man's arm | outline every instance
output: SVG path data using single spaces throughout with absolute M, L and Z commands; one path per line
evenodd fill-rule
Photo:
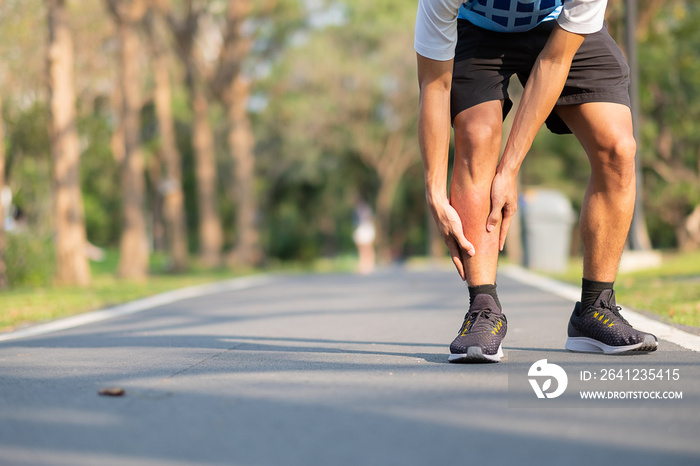
M 417 54 L 418 76 L 420 91 L 420 101 L 418 121 L 418 133 L 425 178 L 426 200 L 440 232 L 450 252 L 453 261 L 462 279 L 466 280 L 462 258 L 462 250 L 473 256 L 475 252 L 474 248 L 464 235 L 460 217 L 450 204 L 447 195 L 447 173 L 451 127 L 450 116 L 450 94 L 453 64 L 453 60 L 443 61 L 432 60 Z
M 517 207 L 517 175 L 521 165 L 537 133 L 554 107 L 566 81 L 573 58 L 586 36 L 569 32 L 556 25 L 536 62 L 524 90 L 522 98 L 500 162 L 492 184 L 492 210 L 487 221 L 487 230 L 491 232 L 502 218 L 499 240 L 499 250 L 503 248 L 510 224 Z

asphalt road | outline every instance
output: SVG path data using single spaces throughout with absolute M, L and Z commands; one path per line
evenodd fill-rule
M 656 353 L 631 356 L 606 356 L 568 353 L 563 348 L 571 302 L 503 275 L 499 280 L 500 298 L 510 322 L 503 363 L 458 366 L 447 362 L 448 345 L 457 332 L 466 308 L 466 289 L 454 272 L 444 270 L 408 271 L 396 269 L 365 277 L 352 275 L 278 276 L 243 289 L 215 292 L 162 305 L 152 309 L 49 334 L 0 342 L 0 465 L 403 465 L 593 465 L 700 465 L 700 354 L 663 340 Z M 542 358 L 561 366 L 569 376 L 566 394 L 556 399 L 537 399 L 527 379 L 531 365 Z M 588 401 L 580 399 L 580 388 L 626 393 L 627 399 Z M 682 392 L 682 399 L 654 400 L 641 398 L 643 393 Z M 99 389 L 114 386 L 126 390 L 121 397 L 99 396 Z

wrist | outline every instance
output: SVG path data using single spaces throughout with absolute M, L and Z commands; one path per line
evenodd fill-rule
M 519 172 L 520 164 L 512 163 L 502 160 L 500 164 L 499 164 L 497 168 L 496 173 L 502 176 L 512 178 L 517 178 L 518 172 Z
M 426 203 L 431 207 L 440 206 L 438 205 L 450 204 L 446 194 L 445 189 L 441 190 L 437 189 L 430 189 L 426 187 Z

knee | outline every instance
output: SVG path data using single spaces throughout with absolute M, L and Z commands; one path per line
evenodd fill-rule
M 603 144 L 598 152 L 597 161 L 592 160 L 592 167 L 593 173 L 603 177 L 607 181 L 616 185 L 621 188 L 633 186 L 635 182 L 635 168 L 636 142 L 632 134 L 612 138 L 605 144 Z
M 474 121 L 470 122 L 461 122 L 460 126 L 455 126 L 455 137 L 464 148 L 470 153 L 486 151 L 491 151 L 495 146 L 500 146 L 501 130 L 500 125 L 496 124 L 491 124 L 487 121 Z
M 459 127 L 455 126 L 455 170 L 458 175 L 466 177 L 474 187 L 483 185 L 484 189 L 489 189 L 496 167 L 500 150 L 501 134 L 499 125 L 493 125 L 482 121 L 465 124 Z

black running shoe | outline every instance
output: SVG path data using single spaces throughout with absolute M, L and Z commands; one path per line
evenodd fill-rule
M 495 301 L 490 295 L 480 294 L 475 297 L 466 316 L 458 335 L 450 346 L 451 353 L 448 360 L 455 363 L 470 362 L 499 362 L 503 355 L 501 342 L 507 331 L 507 318 L 502 314 Z
M 568 338 L 565 346 L 569 351 L 614 354 L 629 352 L 649 352 L 657 350 L 658 340 L 654 335 L 636 330 L 620 315 L 620 307 L 616 305 L 614 290 L 604 290 L 593 305 L 582 311 L 580 302 L 577 302 L 568 325 Z

